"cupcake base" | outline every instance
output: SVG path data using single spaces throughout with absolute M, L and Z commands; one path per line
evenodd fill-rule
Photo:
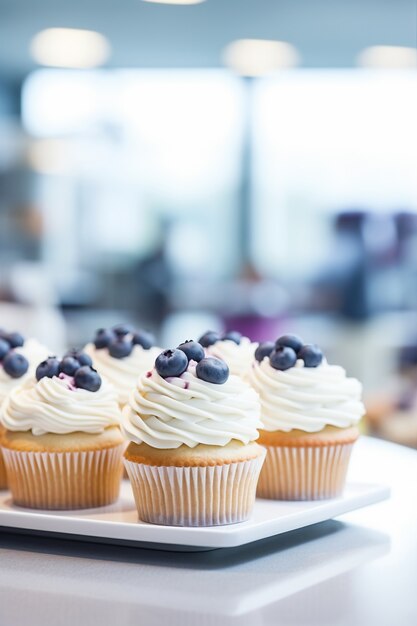
M 273 432 L 261 431 L 259 442 L 266 447 L 267 451 L 266 459 L 260 475 L 257 492 L 259 498 L 283 500 L 316 500 L 332 498 L 342 494 L 345 484 L 347 471 L 353 445 L 360 433 L 356 427 L 341 429 L 327 426 L 323 431 L 316 433 L 306 433 L 295 430 L 288 432 Z
M 2 490 L 7 489 L 8 485 L 7 473 L 6 468 L 4 461 L 3 454 L 1 448 L 0 449 L 0 490 Z
M 8 485 L 7 473 L 2 451 L 1 447 L 0 446 L 0 490 L 2 490 L 7 489 Z M 4 427 L 0 424 L 0 441 L 2 436 L 4 436 L 5 431 Z
M 49 434 L 36 437 L 29 432 L 21 433 L 6 432 L 2 440 L 4 459 L 14 504 L 24 507 L 42 509 L 71 509 L 94 508 L 110 504 L 118 498 L 122 471 L 122 457 L 125 446 L 118 428 L 108 428 L 101 434 L 74 433 L 63 436 Z
M 179 526 L 208 526 L 232 524 L 246 520 L 250 515 L 254 505 L 257 481 L 265 456 L 265 450 L 256 444 L 243 445 L 234 442 L 220 449 L 221 453 L 216 457 L 218 447 L 201 445 L 191 450 L 183 446 L 175 450 L 154 450 L 143 444 L 139 445 L 131 444 L 125 454 L 125 465 L 131 482 L 139 517 L 143 521 L 155 524 Z M 170 464 L 157 464 L 158 460 L 170 461 Z

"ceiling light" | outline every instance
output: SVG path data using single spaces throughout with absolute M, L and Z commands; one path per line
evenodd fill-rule
M 110 45 L 106 38 L 100 33 L 93 31 L 77 29 L 59 28 L 49 28 L 38 33 L 32 40 L 30 47 L 30 51 L 32 56 L 35 61 L 42 65 L 55 67 L 72 68 L 81 68 L 83 69 L 95 67 L 103 64 L 108 58 L 110 54 Z
M 417 52 L 416 48 L 382 45 L 369 47 L 361 51 L 357 60 L 359 66 L 369 68 L 400 69 L 417 68 Z
M 298 52 L 294 46 L 285 42 L 271 40 L 251 39 L 242 39 L 231 42 L 224 50 L 222 57 L 224 64 L 238 74 L 245 76 L 259 76 L 273 72 L 280 69 L 292 67 L 298 64 L 299 58 Z
M 206 0 L 143 0 L 144 2 L 153 3 L 163 4 L 180 5 L 191 5 L 203 3 Z

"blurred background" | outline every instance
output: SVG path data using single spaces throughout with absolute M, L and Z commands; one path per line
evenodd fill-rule
M 49 0 L 0 0 L 0 325 L 36 336 L 57 352 L 65 345 L 83 345 L 97 328 L 124 321 L 155 330 L 160 346 L 170 346 L 210 329 L 234 328 L 259 341 L 290 331 L 322 345 L 331 361 L 340 363 L 363 381 L 368 410 L 368 431 L 417 447 L 417 21 L 415 0 L 159 0 L 72 0 L 71 4 Z

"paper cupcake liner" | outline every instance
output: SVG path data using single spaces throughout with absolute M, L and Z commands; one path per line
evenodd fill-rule
M 11 491 L 14 504 L 30 508 L 53 509 L 70 509 L 93 508 L 110 504 L 118 498 L 122 472 L 122 457 L 125 445 L 123 444 L 114 447 L 95 451 L 65 452 L 24 452 L 3 448 L 3 452 Z
M 2 450 L 0 447 L 0 490 L 4 490 L 8 487 L 8 483 L 6 467 L 4 461 Z
M 267 454 L 258 483 L 257 496 L 261 498 L 284 500 L 315 500 L 331 498 L 340 495 L 343 491 L 353 443 L 312 447 L 266 446 Z
M 143 521 L 156 524 L 179 526 L 208 526 L 232 524 L 246 520 L 251 514 L 255 499 L 257 482 L 265 456 L 263 455 L 251 460 L 215 466 L 199 467 L 176 467 L 153 466 L 125 460 L 125 465 L 131 482 L 139 517 Z

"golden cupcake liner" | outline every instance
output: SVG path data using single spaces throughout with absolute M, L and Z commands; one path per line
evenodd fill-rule
M 267 450 L 267 456 L 260 475 L 257 492 L 257 497 L 266 499 L 289 500 L 315 500 L 331 498 L 340 495 L 343 491 L 353 443 L 319 446 L 265 446 Z
M 154 466 L 125 460 L 125 465 L 131 482 L 139 517 L 143 521 L 155 524 L 179 526 L 208 526 L 232 524 L 248 519 L 252 511 L 256 494 L 256 487 L 265 454 L 250 460 L 216 466 L 194 467 Z
M 42 509 L 71 509 L 94 508 L 110 504 L 118 498 L 122 473 L 122 456 L 125 448 L 124 444 L 95 451 L 49 452 L 25 452 L 2 448 L 14 504 L 24 507 Z
M 7 473 L 6 468 L 4 461 L 2 449 L 0 447 L 0 490 L 2 490 L 7 489 L 8 485 Z

